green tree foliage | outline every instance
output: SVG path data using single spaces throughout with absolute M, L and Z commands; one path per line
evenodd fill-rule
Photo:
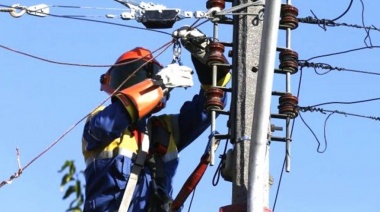
M 84 195 L 82 191 L 84 187 L 84 184 L 82 187 L 82 182 L 80 177 L 84 175 L 83 171 L 77 172 L 76 169 L 75 165 L 73 160 L 66 160 L 63 165 L 59 171 L 59 173 L 65 173 L 63 177 L 62 178 L 60 188 L 62 192 L 65 188 L 65 190 L 63 198 L 64 200 L 68 198 L 73 196 L 75 197 L 71 202 L 68 209 L 65 211 L 72 212 L 82 212 L 82 206 L 84 202 Z

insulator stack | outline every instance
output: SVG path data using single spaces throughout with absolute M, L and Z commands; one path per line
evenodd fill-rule
M 279 108 L 279 113 L 282 114 L 286 115 L 293 119 L 297 117 L 299 113 L 298 102 L 298 98 L 289 93 L 284 93 L 279 99 L 279 103 L 278 110 Z
M 206 3 L 206 8 L 209 9 L 216 7 L 220 8 L 222 11 L 225 7 L 225 0 L 208 0 Z
M 298 53 L 292 50 L 288 49 L 285 49 L 281 51 L 279 55 L 280 63 L 279 68 L 286 72 L 293 74 L 298 72 Z
M 225 62 L 225 60 L 223 54 L 225 49 L 223 44 L 218 42 L 212 42 L 211 44 L 210 42 L 209 48 L 210 54 L 207 61 L 207 64 L 211 66 L 215 64 L 224 64 Z
M 280 27 L 285 28 L 296 29 L 298 26 L 298 17 L 297 19 L 298 13 L 298 9 L 292 5 L 284 4 L 282 5 L 281 6 L 281 12 Z
M 222 101 L 223 95 L 224 95 L 224 91 L 222 89 L 215 87 L 210 87 L 205 93 L 207 100 L 205 105 L 205 109 L 208 111 L 215 110 L 222 110 L 224 109 L 224 105 Z

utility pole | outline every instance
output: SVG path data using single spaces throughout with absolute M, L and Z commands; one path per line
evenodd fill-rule
M 241 10 L 242 15 L 234 16 L 233 41 L 233 70 L 231 115 L 232 129 L 231 133 L 233 138 L 234 147 L 233 152 L 233 168 L 234 166 L 232 181 L 233 185 L 232 192 L 232 205 L 226 207 L 224 211 L 245 212 L 258 212 L 269 211 L 269 150 L 268 141 L 270 109 L 270 101 L 273 81 L 274 67 L 274 62 L 278 31 L 281 0 L 265 0 L 266 11 L 264 16 L 264 5 L 251 5 Z M 261 1 L 241 0 L 233 0 L 233 6 L 242 5 Z M 260 2 L 264 4 L 264 0 Z
M 234 44 L 233 49 L 233 70 L 231 115 L 233 143 L 234 143 L 233 156 L 233 163 L 232 194 L 232 209 L 238 211 L 246 211 L 247 206 L 248 186 L 249 181 L 248 177 L 249 169 L 249 157 L 251 141 L 253 111 L 255 100 L 257 80 L 257 75 L 259 63 L 259 57 L 261 45 L 262 30 L 263 22 L 262 18 L 264 6 L 250 6 L 241 10 L 240 13 L 253 14 L 256 15 L 244 15 L 234 16 L 233 37 Z M 233 6 L 241 5 L 251 2 L 251 0 L 234 0 Z

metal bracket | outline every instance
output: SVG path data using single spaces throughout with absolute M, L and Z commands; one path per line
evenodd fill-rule
M 42 17 L 47 17 L 45 16 L 49 15 L 50 9 L 48 6 L 49 5 L 43 4 L 39 4 L 37 5 L 28 7 L 26 12 L 31 15 Z

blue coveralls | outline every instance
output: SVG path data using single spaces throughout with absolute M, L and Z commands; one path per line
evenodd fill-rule
M 199 94 L 195 95 L 192 100 L 184 103 L 180 110 L 179 114 L 154 116 L 140 120 L 132 126 L 131 119 L 125 109 L 119 101 L 115 101 L 106 107 L 101 108 L 91 114 L 85 124 L 82 142 L 83 148 L 83 152 L 87 166 L 85 171 L 86 185 L 86 199 L 84 209 L 85 212 L 103 212 L 108 211 L 113 212 L 118 210 L 128 179 L 133 163 L 133 159 L 138 148 L 138 138 L 141 134 L 135 132 L 146 132 L 150 137 L 150 150 L 153 151 L 153 143 L 157 142 L 165 146 L 165 152 L 159 156 L 162 160 L 165 177 L 157 181 L 158 187 L 170 197 L 172 196 L 172 181 L 176 171 L 179 162 L 178 153 L 192 142 L 209 127 L 211 121 L 210 116 L 204 109 L 205 97 L 202 88 Z M 153 195 L 151 187 L 151 170 L 149 166 L 145 165 L 140 174 L 128 212 L 134 212 L 147 211 Z M 156 208 L 154 211 L 164 211 Z M 225 103 L 226 98 L 222 99 Z

